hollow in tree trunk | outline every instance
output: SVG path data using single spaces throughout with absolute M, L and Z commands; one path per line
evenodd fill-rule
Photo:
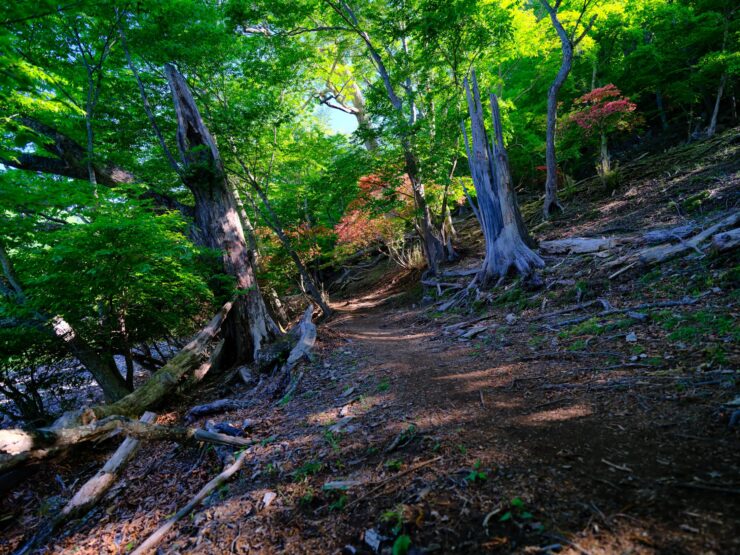
M 469 82 L 465 80 L 469 113 L 471 120 L 472 146 L 463 127 L 467 155 L 479 205 L 480 219 L 485 241 L 485 258 L 481 269 L 476 278 L 477 284 L 483 287 L 504 279 L 513 268 L 519 275 L 528 276 L 545 265 L 543 259 L 530 248 L 528 235 L 520 215 L 509 169 L 507 154 L 503 142 L 503 134 L 497 98 L 492 93 L 490 98 L 494 129 L 494 140 L 490 142 L 485 129 L 483 111 L 477 82 L 474 71 L 472 77 L 472 91 Z
M 183 160 L 182 180 L 195 197 L 195 224 L 198 230 L 199 244 L 222 252 L 225 273 L 234 278 L 237 291 L 237 299 L 222 328 L 225 343 L 221 362 L 224 366 L 254 360 L 263 344 L 280 335 L 280 330 L 269 315 L 256 280 L 250 250 L 246 242 L 239 215 L 238 207 L 224 171 L 216 144 L 205 125 L 185 80 L 173 65 L 167 63 L 165 71 L 173 97 L 178 121 L 177 143 Z

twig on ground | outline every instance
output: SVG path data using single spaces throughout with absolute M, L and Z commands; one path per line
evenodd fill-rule
M 443 458 L 441 455 L 434 458 L 417 464 L 397 474 L 395 474 L 377 483 L 369 492 L 347 504 L 345 508 L 347 509 L 357 504 L 358 503 L 367 499 L 374 495 L 388 483 L 416 471 L 423 467 L 427 466 Z
M 161 542 L 177 521 L 189 513 L 213 491 L 231 478 L 234 474 L 240 470 L 249 451 L 248 449 L 242 452 L 233 464 L 225 469 L 217 476 L 205 485 L 193 498 L 190 502 L 178 511 L 145 540 L 131 555 L 145 555 L 152 552 Z

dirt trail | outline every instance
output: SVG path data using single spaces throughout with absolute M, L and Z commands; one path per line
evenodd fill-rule
M 454 537 L 429 527 L 417 531 L 415 541 L 464 552 L 524 552 L 525 546 L 551 540 L 573 553 L 740 553 L 738 491 L 722 491 L 723 485 L 736 483 L 740 474 L 735 457 L 738 442 L 718 429 L 707 429 L 708 414 L 703 421 L 684 406 L 679 419 L 674 401 L 663 389 L 613 388 L 607 386 L 614 373 L 598 372 L 607 366 L 602 359 L 527 360 L 532 353 L 526 346 L 529 325 L 525 320 L 507 325 L 502 317 L 492 319 L 489 339 L 478 343 L 443 338 L 441 324 L 427 319 L 420 308 L 393 308 L 394 290 L 385 287 L 336 307 L 340 314 L 328 325 L 350 344 L 363 362 L 365 374 L 388 382 L 389 403 L 387 429 L 397 433 L 410 423 L 440 445 L 444 458 L 436 468 L 451 477 L 446 487 L 434 489 L 426 500 L 428 510 L 449 509 Z M 489 518 L 487 531 L 480 525 L 487 513 L 505 514 L 512 498 L 522 499 L 525 509 L 514 509 L 515 523 Z M 459 479 L 477 466 L 487 472 L 486 482 L 475 486 Z M 596 376 L 593 387 L 579 387 L 579 381 Z M 706 448 L 712 448 L 713 457 L 706 457 Z

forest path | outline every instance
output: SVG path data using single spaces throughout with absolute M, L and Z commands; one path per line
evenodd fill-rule
M 717 539 L 731 530 L 739 501 L 725 496 L 726 507 L 715 506 L 717 493 L 692 489 L 690 483 L 734 482 L 738 466 L 732 462 L 732 442 L 686 434 L 663 388 L 642 391 L 609 385 L 633 377 L 629 372 L 611 370 L 604 356 L 551 360 L 537 355 L 552 350 L 548 343 L 533 348 L 527 341 L 533 337 L 532 324 L 523 319 L 506 325 L 503 314 L 488 321 L 490 329 L 472 342 L 445 336 L 438 314 L 430 318 L 422 307 L 408 306 L 391 284 L 335 306 L 337 314 L 327 327 L 336 332 L 354 352 L 365 372 L 364 390 L 373 390 L 373 382 L 384 401 L 378 408 L 386 414 L 383 431 L 385 445 L 413 425 L 421 438 L 430 438 L 445 457 L 431 468 L 451 480 L 450 492 L 434 490 L 428 501 L 430 506 L 463 508 L 453 526 L 461 539 L 480 537 L 480 522 L 489 511 L 506 512 L 512 499 L 523 498 L 527 513 L 543 523 L 551 540 L 568 545 L 565 535 L 580 544 L 564 552 L 619 553 L 686 553 L 717 548 Z M 532 541 L 529 517 L 513 524 L 490 519 L 488 537 L 507 537 L 510 543 L 504 552 Z M 428 447 L 411 447 L 384 455 L 410 464 L 432 456 Z M 476 466 L 488 474 L 485 484 L 458 487 Z M 716 456 L 709 462 L 705 454 L 708 439 L 717 447 Z M 470 550 L 485 549 L 485 541 Z

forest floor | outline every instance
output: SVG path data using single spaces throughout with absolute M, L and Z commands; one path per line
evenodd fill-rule
M 249 407 L 210 418 L 242 424 L 248 418 L 248 435 L 260 441 L 249 452 L 245 469 L 177 525 L 160 549 L 162 553 L 390 553 L 397 536 L 409 536 L 412 553 L 740 554 L 740 426 L 729 425 L 739 392 L 738 255 L 689 255 L 647 271 L 627 270 L 616 277 L 608 263 L 635 248 L 628 239 L 648 229 L 693 221 L 700 227 L 737 208 L 740 197 L 740 143 L 737 131 L 711 143 L 636 162 L 643 168 L 625 167 L 622 186 L 606 197 L 603 190 L 572 191 L 564 215 L 538 229 L 539 238 L 613 235 L 625 240 L 614 252 L 548 256 L 543 289 L 528 292 L 513 282 L 468 307 L 439 311 L 440 300 L 420 290 L 418 272 L 377 270 L 345 298 L 334 302 L 335 316 L 319 328 L 316 352 L 294 396 L 276 401 L 255 398 Z M 50 553 L 128 553 L 221 469 L 213 448 L 161 443 L 143 448 L 106 499 L 85 518 L 67 526 L 47 546 Z M 111 448 L 110 442 L 43 467 L 0 503 L 0 553 L 8 553 L 103 463 Z M 159 416 L 159 423 L 179 422 L 188 406 L 218 398 L 248 396 L 246 386 L 215 384 Z M 459 242 L 466 254 L 456 270 L 478 264 L 477 227 L 470 221 L 460 223 Z M 600 299 L 626 312 L 603 314 Z

